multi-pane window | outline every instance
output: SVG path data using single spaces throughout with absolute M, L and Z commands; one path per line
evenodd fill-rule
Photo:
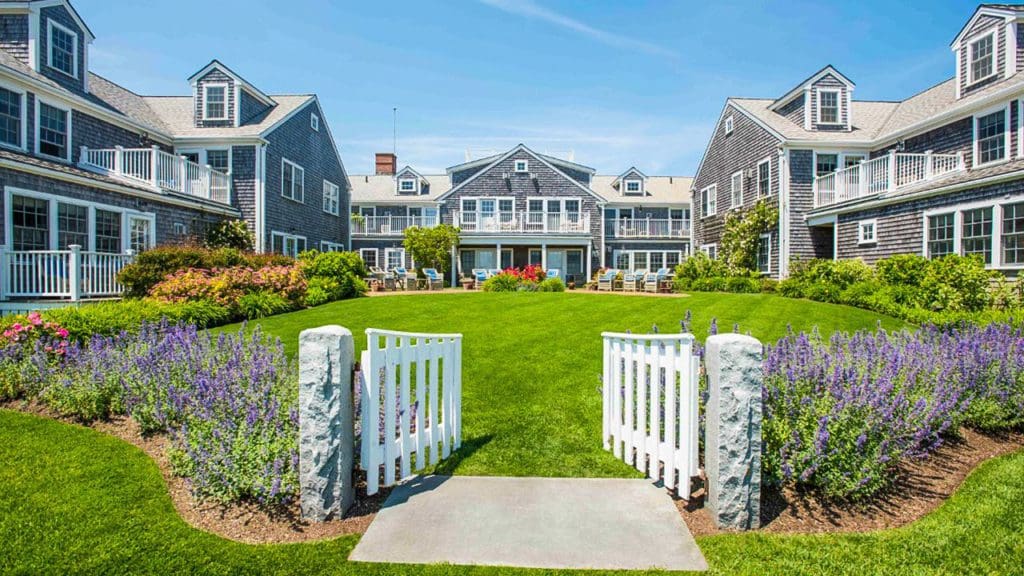
M 627 180 L 625 183 L 625 191 L 627 194 L 636 195 L 642 193 L 641 181 L 637 180 Z
M 282 165 L 282 196 L 300 202 L 304 202 L 304 169 L 296 164 L 292 163 L 287 160 L 283 160 Z
M 49 201 L 41 199 L 14 195 L 12 199 L 12 215 L 13 251 L 49 250 Z
M 129 248 L 136 253 L 149 249 L 151 247 L 152 227 L 152 221 L 147 218 L 129 217 Z
M 213 169 L 223 173 L 229 172 L 230 168 L 230 164 L 229 151 L 225 149 L 212 149 L 206 151 L 207 160 L 206 163 Z
M 986 78 L 993 74 L 994 68 L 993 47 L 994 35 L 990 34 L 970 44 L 970 60 L 971 82 L 976 82 Z
M 273 252 L 293 257 L 297 257 L 299 253 L 306 251 L 306 238 L 302 236 L 298 236 L 279 232 L 272 232 L 272 243 L 271 247 Z
M 1002 263 L 1012 265 L 1024 265 L 1024 202 L 1002 206 L 1002 236 L 1001 240 L 1002 252 Z
M 405 252 L 403 248 L 392 249 L 390 248 L 385 250 L 386 266 L 386 270 L 392 270 L 399 267 L 404 267 L 405 259 Z
M 986 264 L 991 264 L 992 258 L 993 208 L 988 207 L 962 211 L 961 216 L 962 221 L 961 230 L 961 247 L 963 255 L 980 255 Z
M 728 116 L 724 122 L 724 129 L 726 135 L 730 135 L 734 130 L 734 116 Z
M 708 256 L 709 258 L 713 260 L 717 259 L 717 246 L 718 245 L 714 244 L 703 245 L 702 249 Z
M 759 163 L 757 167 L 757 188 L 759 197 L 765 197 L 770 195 L 771 191 L 771 177 L 770 173 L 771 169 L 771 163 L 770 158 Z
M 712 185 L 701 190 L 701 215 L 704 217 L 715 215 L 717 211 L 717 185 Z
M 88 250 L 88 207 L 74 204 L 58 203 L 58 242 L 57 249 L 66 250 L 72 245 L 77 245 Z
M 461 222 L 464 224 L 475 224 L 477 217 L 476 211 L 477 209 L 477 201 L 474 199 L 462 199 L 461 208 Z
M 770 265 L 771 243 L 770 235 L 762 235 L 759 240 L 757 248 L 756 263 L 758 271 L 762 273 L 770 273 Z
M 49 66 L 70 76 L 77 77 L 76 55 L 77 51 L 77 34 L 55 23 L 51 20 L 49 24 Z
M 22 94 L 0 87 L 0 143 L 18 147 L 22 147 Z
M 975 164 L 979 165 L 1004 159 L 1006 154 L 1005 144 L 1006 124 L 1006 117 L 1004 109 L 990 114 L 976 118 L 976 155 Z
M 866 220 L 858 223 L 858 244 L 871 244 L 877 242 L 877 220 Z
M 98 209 L 95 212 L 95 250 L 98 252 L 113 253 L 117 253 L 121 252 L 122 242 L 122 213 Z
M 839 123 L 839 91 L 831 90 L 822 90 L 818 92 L 819 108 L 819 123 L 826 124 L 835 124 Z
M 39 135 L 38 150 L 40 154 L 63 159 L 68 159 L 68 112 L 41 102 L 39 102 Z
M 823 176 L 837 171 L 838 167 L 838 156 L 835 154 L 816 154 L 816 161 L 815 174 L 818 176 Z
M 227 118 L 227 86 L 221 85 L 208 85 L 204 87 L 204 119 L 209 120 L 223 120 Z
M 730 207 L 735 208 L 742 206 L 743 200 L 743 176 L 742 172 L 736 172 L 731 177 L 731 202 Z
M 403 193 L 411 193 L 415 192 L 416 188 L 416 183 L 415 179 L 401 179 L 399 183 L 399 191 Z
M 934 215 L 928 217 L 928 258 L 936 258 L 946 256 L 955 253 L 954 239 L 955 225 L 955 213 L 949 213 L 947 214 Z
M 514 219 L 514 203 L 513 199 L 498 199 L 498 208 L 499 222 L 504 223 L 511 223 Z
M 325 179 L 323 187 L 323 210 L 328 213 L 334 215 L 338 215 L 340 208 L 340 188 L 335 184 L 326 180 Z
M 360 250 L 360 255 L 365 265 L 369 268 L 378 267 L 377 256 L 378 254 L 377 249 L 371 248 L 364 248 Z

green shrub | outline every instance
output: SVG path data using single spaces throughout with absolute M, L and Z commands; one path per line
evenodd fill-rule
M 277 293 L 268 291 L 249 292 L 238 299 L 238 308 L 241 315 L 247 319 L 258 319 L 290 311 L 294 308 L 294 304 L 285 297 Z
M 742 276 L 732 276 L 726 279 L 726 291 L 734 293 L 757 293 L 761 291 L 761 283 L 759 279 Z
M 725 277 L 717 276 L 719 277 L 710 277 L 694 279 L 690 283 L 691 289 L 694 291 L 711 292 L 725 292 L 727 287 L 727 282 Z
M 926 299 L 922 306 L 932 310 L 943 310 L 977 312 L 986 308 L 990 302 L 989 288 L 995 273 L 985 269 L 983 261 L 978 256 L 962 257 L 955 254 L 930 261 L 921 283 L 921 293 Z
M 771 278 L 762 278 L 760 283 L 761 291 L 765 293 L 773 293 L 777 292 L 779 285 L 779 281 Z
M 565 285 L 561 279 L 556 277 L 547 278 L 540 282 L 538 286 L 538 291 L 543 292 L 564 292 L 566 288 Z
M 516 276 L 511 274 L 501 273 L 488 278 L 483 284 L 482 290 L 486 292 L 514 292 L 518 290 L 520 283 L 520 279 Z
M 880 260 L 876 264 L 876 271 L 880 281 L 885 284 L 915 287 L 919 287 L 925 277 L 925 273 L 931 261 L 924 256 L 907 254 L 908 255 L 896 255 Z
M 136 257 L 133 263 L 125 267 L 118 275 L 118 281 L 125 286 L 125 296 L 138 298 L 148 295 L 153 286 L 164 280 L 169 275 L 188 268 L 207 269 L 243 266 L 257 268 L 275 265 L 288 265 L 295 261 L 291 258 L 275 254 L 256 254 L 243 252 L 234 248 L 226 248 L 212 249 L 194 246 L 161 246 L 141 253 Z
M 684 285 L 688 288 L 694 280 L 717 277 L 723 277 L 728 276 L 728 271 L 725 264 L 721 261 L 712 259 L 702 251 L 697 251 L 696 253 L 688 257 L 676 267 L 675 274 L 676 281 Z
M 255 248 L 255 238 L 244 220 L 227 220 L 209 228 L 206 233 L 204 244 L 209 248 L 233 248 L 238 250 L 252 252 Z
M 805 298 L 804 284 L 800 281 L 792 278 L 788 278 L 778 283 L 777 289 L 778 293 L 788 298 Z
M 312 297 L 307 290 L 306 304 L 313 306 L 336 300 L 357 297 L 367 293 L 368 287 L 364 279 L 367 274 L 366 266 L 357 252 L 320 252 L 313 250 L 300 255 L 301 268 L 310 283 L 309 287 L 313 292 Z
M 789 279 L 808 285 L 815 284 L 827 284 L 840 291 L 857 282 L 874 279 L 874 272 L 869 265 L 858 259 L 848 260 L 832 260 L 816 259 L 803 261 L 797 260 L 792 265 Z M 834 291 L 827 288 L 826 292 Z

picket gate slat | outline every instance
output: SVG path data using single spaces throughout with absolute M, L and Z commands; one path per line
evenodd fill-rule
M 700 475 L 698 453 L 698 402 L 699 360 L 694 354 L 694 338 L 691 334 L 671 335 L 642 335 L 603 333 L 604 363 L 602 374 L 603 414 L 603 445 L 624 461 L 685 499 L 689 499 L 692 477 Z
M 375 494 L 381 488 L 379 468 L 383 467 L 383 486 L 390 486 L 431 464 L 437 464 L 441 457 L 446 458 L 461 446 L 461 335 L 415 334 L 368 329 L 366 333 L 368 349 L 361 355 L 362 367 L 359 381 L 361 430 L 360 467 L 367 472 L 367 495 Z

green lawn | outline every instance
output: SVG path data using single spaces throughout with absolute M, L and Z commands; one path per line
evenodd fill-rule
M 722 331 L 731 331 L 734 324 L 764 341 L 774 341 L 783 335 L 789 322 L 798 330 L 819 327 L 823 333 L 874 327 L 882 316 L 858 309 L 762 295 L 700 294 L 685 298 L 658 298 L 579 293 L 530 293 L 496 294 L 479 292 L 466 294 L 395 296 L 345 301 L 260 321 L 265 332 L 281 337 L 291 355 L 295 353 L 300 330 L 328 324 L 344 325 L 355 334 L 357 351 L 365 348 L 365 328 L 463 333 L 463 450 L 440 466 L 440 472 L 473 475 L 592 477 L 631 476 L 639 474 L 601 449 L 601 411 L 602 331 L 649 332 L 654 324 L 663 332 L 677 332 L 688 308 L 693 314 L 692 324 L 698 338 L 704 340 L 713 317 Z M 885 317 L 882 324 L 889 329 L 903 324 Z

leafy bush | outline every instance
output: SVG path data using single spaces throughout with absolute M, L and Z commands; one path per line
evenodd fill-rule
M 538 285 L 538 291 L 543 292 L 565 292 L 566 287 L 563 281 L 557 277 L 543 279 Z
M 209 248 L 231 248 L 243 251 L 252 252 L 255 248 L 255 238 L 244 220 L 226 220 L 209 228 L 206 233 L 204 244 Z
M 278 293 L 266 291 L 258 291 L 242 295 L 238 301 L 238 309 L 241 315 L 246 319 L 258 319 L 291 311 L 295 306 L 293 302 L 282 296 Z
M 366 266 L 357 252 L 324 252 L 310 251 L 300 255 L 300 264 L 304 274 L 309 280 L 309 288 L 306 295 L 306 304 L 313 306 L 336 300 L 357 297 L 365 294 L 368 288 L 364 279 L 367 273 Z
M 704 251 L 698 251 L 684 260 L 675 269 L 674 285 L 677 292 L 691 289 L 693 281 L 715 277 L 724 277 L 728 275 L 728 271 L 723 261 L 711 259 Z
M 143 252 L 137 255 L 133 263 L 125 267 L 118 275 L 118 281 L 125 286 L 125 297 L 145 297 L 153 287 L 164 280 L 169 275 L 185 269 L 207 269 L 243 266 L 253 268 L 272 266 L 288 265 L 294 262 L 292 258 L 275 254 L 258 254 L 248 253 L 232 248 L 212 249 L 194 246 L 161 246 Z
M 883 284 L 916 287 L 920 286 L 930 265 L 930 260 L 924 256 L 906 254 L 908 255 L 896 255 L 878 261 L 875 266 L 879 279 Z
M 515 275 L 502 272 L 489 278 L 483 283 L 482 290 L 488 292 L 513 292 L 518 291 L 520 283 L 520 279 Z
M 206 270 L 202 269 L 187 269 L 174 273 L 151 289 L 150 296 L 160 301 L 174 303 L 202 300 L 209 300 L 237 312 L 239 299 L 244 295 L 256 292 L 269 292 L 274 293 L 296 305 L 301 301 L 306 289 L 306 280 L 298 264 L 287 266 L 270 266 L 257 269 L 242 267 L 236 267 Z

